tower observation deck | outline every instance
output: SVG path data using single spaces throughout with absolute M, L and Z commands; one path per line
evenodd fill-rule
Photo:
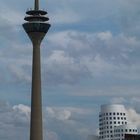
M 33 32 L 38 32 L 47 34 L 45 33 L 47 33 L 49 28 L 50 28 L 50 25 L 47 21 L 50 19 L 46 16 L 47 14 L 47 12 L 43 10 L 39 10 L 39 0 L 35 0 L 35 5 L 34 10 L 29 10 L 25 13 L 28 15 L 24 18 L 25 22 L 26 20 L 27 22 L 23 24 L 23 27 L 28 35 Z
M 30 140 L 43 140 L 42 121 L 42 106 L 41 87 L 41 76 L 40 51 L 40 46 L 42 41 L 44 37 L 48 31 L 50 27 L 50 25 L 48 22 L 49 18 L 45 15 L 47 15 L 47 12 L 39 9 L 39 0 L 35 0 L 34 3 L 34 10 L 29 10 L 26 12 L 27 16 L 25 16 L 24 20 L 26 21 L 23 25 L 23 27 L 25 31 L 28 35 L 33 45 L 33 51 L 32 70 L 32 81 L 31 100 L 31 112 L 30 131 Z

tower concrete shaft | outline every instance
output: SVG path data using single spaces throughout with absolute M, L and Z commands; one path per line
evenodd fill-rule
M 45 35 L 48 31 L 50 27 L 50 24 L 45 21 L 48 21 L 50 19 L 44 15 L 48 14 L 47 13 L 46 11 L 40 10 L 39 9 L 39 0 L 35 0 L 35 6 L 34 10 L 30 10 L 25 13 L 29 16 L 27 16 L 23 19 L 26 21 L 28 21 L 23 24 L 24 31 L 25 30 L 29 37 L 32 42 L 33 46 L 33 52 L 32 71 L 32 84 L 31 103 L 31 113 L 30 132 L 30 140 L 43 140 L 42 120 L 42 106 L 41 87 L 41 69 L 40 50 L 40 46 L 43 39 Z
M 31 119 L 30 136 L 30 140 L 41 140 L 43 139 L 42 134 L 42 110 L 41 105 L 42 107 L 41 98 L 41 80 L 40 73 L 41 75 L 40 70 L 40 46 L 37 44 L 36 43 L 33 47 L 33 59 L 32 76 L 32 94 L 31 111 Z
M 42 38 L 40 38 L 44 36 L 44 33 L 42 36 L 42 33 L 32 33 L 31 32 L 30 37 L 32 41 L 33 47 L 33 52 L 32 69 L 32 92 L 31 107 L 31 111 L 30 134 L 30 140 L 43 140 L 42 119 L 42 105 L 41 88 L 41 75 L 40 52 L 40 45 Z

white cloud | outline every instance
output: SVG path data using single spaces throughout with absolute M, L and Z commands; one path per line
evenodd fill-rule
M 50 35 L 49 40 L 50 45 L 54 47 L 55 51 L 53 51 L 49 54 L 49 58 L 45 58 L 52 61 L 49 62 L 53 65 L 52 60 L 51 58 L 55 56 L 57 60 L 55 60 L 56 63 L 63 64 L 64 60 L 66 64 L 66 60 L 70 70 L 71 69 L 75 69 L 80 70 L 79 73 L 83 71 L 83 73 L 88 73 L 87 76 L 91 76 L 96 77 L 97 75 L 101 76 L 106 75 L 114 77 L 118 77 L 126 79 L 138 79 L 136 70 L 137 71 L 140 69 L 138 65 L 139 61 L 135 61 L 135 57 L 131 58 L 134 54 L 137 49 L 138 52 L 139 48 L 138 47 L 140 43 L 135 37 L 128 37 L 123 34 L 115 35 L 108 31 L 106 32 L 90 33 L 92 34 L 72 31 L 64 31 L 66 32 L 62 32 Z M 62 65 L 58 65 L 58 67 L 62 67 Z
M 91 116 L 95 113 L 94 110 L 86 108 L 67 107 L 47 107 L 46 110 L 46 118 L 48 118 L 48 120 L 46 122 L 46 126 L 49 126 L 49 130 L 50 130 L 56 133 L 58 137 L 58 139 L 64 139 L 66 138 L 70 140 L 74 138 L 80 139 L 84 140 L 87 136 L 89 133 L 93 133 L 91 131 L 91 127 L 93 127 L 90 122 L 86 120 L 89 117 L 93 117 Z M 58 135 L 61 134 L 61 137 Z
M 76 115 L 76 114 L 80 116 L 80 115 L 83 116 L 84 116 L 94 113 L 94 111 L 90 109 L 85 109 L 73 107 L 47 107 L 46 109 L 47 113 L 50 117 L 55 118 L 59 120 L 65 121 L 66 120 L 70 120 L 75 118 L 74 115 Z
M 140 42 L 134 37 L 128 37 L 123 34 L 113 35 L 110 31 L 93 33 L 79 32 L 69 30 L 69 31 L 60 32 L 54 33 L 48 36 L 48 41 L 47 43 L 49 47 L 43 47 L 42 56 L 42 64 L 43 80 L 47 81 L 49 85 L 78 84 L 84 80 L 84 81 L 95 78 L 100 77 L 104 78 L 107 77 L 111 77 L 115 79 L 130 80 L 137 80 L 139 79 L 138 75 L 140 67 L 139 66 L 138 56 L 139 55 L 135 56 L 135 52 L 139 52 L 139 46 Z M 7 55 L 4 55 L 5 49 L 1 49 L 1 63 L 6 66 L 8 73 L 16 82 L 19 81 L 31 82 L 31 63 L 32 49 L 31 45 L 27 44 L 27 46 L 18 44 L 18 48 L 16 42 L 10 46 L 12 52 L 6 52 Z M 7 79 L 6 77 L 2 79 Z M 45 41 L 43 45 L 45 45 Z
M 88 109 L 71 107 L 46 107 L 46 110 L 44 107 L 43 114 L 44 135 L 44 139 L 54 140 L 58 140 L 68 138 L 66 139 L 71 140 L 73 139 L 73 137 L 78 139 L 79 140 L 84 140 L 85 137 L 91 132 L 90 129 L 92 126 L 89 121 L 86 121 L 87 118 L 92 116 L 95 112 L 93 113 L 92 109 Z M 19 138 L 22 140 L 27 139 L 29 138 L 30 112 L 30 107 L 26 105 L 20 104 L 15 105 L 11 106 L 10 104 L 4 102 L 0 102 L 0 138 L 6 140 L 14 140 L 15 138 Z M 83 121 L 80 121 L 82 117 Z
M 123 97 L 116 97 L 115 99 L 115 97 L 110 101 L 113 105 L 114 104 L 118 103 L 116 104 L 122 104 L 126 102 L 126 99 Z
M 139 67 L 138 56 L 135 56 L 135 53 L 139 52 L 139 46 L 140 42 L 136 38 L 135 36 L 131 37 L 127 37 L 122 33 L 115 35 L 109 30 L 101 32 L 102 31 L 98 31 L 94 33 L 67 30 L 53 33 L 48 36 L 47 44 L 51 47 L 48 48 L 48 54 L 43 58 L 45 62 L 44 65 L 46 65 L 43 69 L 43 75 L 44 80 L 48 75 L 48 83 L 56 85 L 57 84 L 74 84 L 79 83 L 84 80 L 91 79 L 98 76 L 102 77 L 107 76 L 118 77 L 123 79 L 134 80 L 139 78 L 137 75 L 140 68 Z M 110 0 L 105 1 L 100 0 L 90 1 L 92 0 L 84 1 L 72 1 L 66 2 L 62 0 L 59 4 L 55 0 L 51 1 L 48 1 L 48 8 L 52 14 L 56 16 L 56 21 L 63 23 L 78 22 L 84 19 L 88 19 L 89 17 L 95 20 L 102 19 L 111 16 L 119 13 L 117 9 L 120 5 L 121 11 L 125 7 L 124 11 L 122 11 L 123 15 L 127 15 L 127 8 L 131 10 L 131 1 L 117 1 L 113 2 Z M 9 63 L 6 64 L 8 68 L 8 74 L 10 70 L 11 77 L 19 80 L 29 82 L 31 79 L 31 74 L 29 69 L 30 65 L 26 64 L 29 63 L 29 54 L 27 50 L 28 57 L 25 52 L 22 54 L 20 50 L 16 50 L 16 54 L 17 54 L 26 55 L 27 57 L 25 64 L 17 65 L 17 58 L 14 60 L 16 63 L 9 66 Z M 10 17 L 7 14 L 5 21 L 10 20 L 8 24 L 12 26 L 21 22 L 21 17 L 23 18 L 20 11 L 18 11 L 18 7 L 14 11 L 13 4 L 8 6 L 8 9 L 4 1 L 1 6 L 6 7 L 1 12 L 1 18 L 3 18 L 2 16 L 8 13 L 9 9 L 12 11 Z M 135 1 L 132 5 L 134 13 L 138 1 Z M 14 52 L 12 56 L 8 56 L 9 60 L 16 56 Z M 2 55 L 3 59 L 8 59 L 7 56 Z M 9 50 L 11 48 L 10 43 L 7 45 Z M 24 46 L 19 43 L 19 46 L 24 47 Z M 27 1 L 23 2 L 27 4 Z M 20 20 L 14 20 L 19 18 Z M 9 42 L 15 42 L 12 40 Z M 6 77 L 1 79 L 7 79 Z M 11 31 L 13 35 L 15 34 Z M 92 8 L 89 7 L 92 5 Z M 15 44 L 13 43 L 12 46 Z
M 12 73 L 15 77 L 15 79 L 17 79 L 21 81 L 25 81 L 23 80 L 30 82 L 31 80 L 31 76 L 27 73 L 25 71 L 22 67 L 15 67 L 15 65 L 11 65 L 9 68 Z
M 100 37 L 98 38 L 104 41 L 106 41 L 107 39 L 107 41 L 111 39 L 112 37 L 112 36 L 111 32 L 107 31 L 108 32 L 102 32 L 98 34 L 97 33 L 97 37 Z
M 23 22 L 23 16 L 20 12 L 19 14 L 19 11 L 14 11 L 14 9 L 12 9 L 6 6 L 3 6 L 1 9 L 1 11 L 0 18 L 7 21 L 8 24 L 15 25 L 21 25 Z
M 47 132 L 46 131 L 44 135 L 46 135 L 44 137 L 49 140 L 58 140 L 58 136 L 55 132 L 51 131 Z
M 139 87 L 132 85 L 126 85 L 130 80 L 139 80 L 139 76 L 138 76 L 140 68 L 138 58 L 139 60 L 139 55 L 136 56 L 135 53 L 139 52 L 139 46 L 140 42 L 134 37 L 128 37 L 123 34 L 115 35 L 112 34 L 111 31 L 91 33 L 74 31 L 69 30 L 61 32 L 53 33 L 48 36 L 48 40 L 42 44 L 45 47 L 42 47 L 42 77 L 43 83 L 53 86 L 78 85 L 82 83 L 82 82 L 86 83 L 86 81 L 98 81 L 98 88 L 103 81 L 111 82 L 107 79 L 110 79 L 117 82 L 122 81 L 126 83 L 123 87 L 119 85 L 113 85 L 110 87 L 106 87 L 107 89 L 102 88 L 97 90 L 89 87 L 81 91 L 76 92 L 72 90 L 76 95 L 87 95 L 91 96 L 96 94 L 101 95 L 104 93 L 106 95 L 114 95 L 117 93 L 118 96 L 123 93 L 124 96 L 129 95 L 132 91 L 135 95 L 139 95 Z M 13 43 L 9 46 L 11 51 L 6 52 L 6 48 L 1 49 L 1 65 L 3 65 L 1 68 L 1 81 L 6 83 L 15 82 L 21 82 L 27 83 L 31 82 L 31 64 L 32 50 L 31 43 L 29 46 L 29 43 L 22 45 L 18 42 Z M 3 72 L 7 72 L 7 75 L 3 74 Z M 100 83 L 98 79 L 102 80 Z M 47 42 L 47 48 L 45 45 Z
M 122 93 L 125 97 L 131 93 L 135 95 L 139 95 L 139 88 L 136 84 L 134 87 L 133 82 L 139 81 L 139 54 L 140 50 L 139 47 L 140 43 L 135 34 L 128 37 L 125 30 L 130 28 L 132 34 L 134 30 L 133 28 L 139 28 L 139 19 L 133 20 L 131 19 L 136 19 L 139 10 L 137 6 L 139 2 L 136 0 L 133 3 L 129 0 L 119 1 L 114 1 L 109 0 L 105 1 L 101 0 L 90 1 L 92 0 L 84 1 L 75 0 L 69 1 L 60 0 L 59 4 L 56 0 L 47 2 L 50 16 L 56 16 L 55 21 L 60 24 L 64 23 L 65 25 L 59 29 L 52 26 L 54 33 L 50 33 L 47 37 L 48 40 L 43 45 L 47 44 L 46 49 L 43 49 L 43 64 L 42 68 L 43 74 L 43 82 L 56 87 L 56 85 L 66 85 L 75 86 L 82 83 L 86 83 L 87 86 L 90 81 L 94 83 L 90 83 L 91 87 L 83 87 L 86 89 L 76 94 L 77 91 L 72 91 L 77 95 L 104 95 L 113 95 L 117 94 L 118 98 Z M 18 34 L 12 27 L 18 24 L 20 24 L 22 19 L 19 16 L 23 18 L 25 14 L 23 10 L 23 17 L 19 9 L 30 7 L 25 4 L 33 5 L 31 2 L 26 1 L 22 2 L 10 1 L 8 7 L 8 8 L 2 2 L 1 7 L 1 18 L 2 28 L 0 36 L 1 46 L 0 63 L 1 61 L 1 69 L 0 79 L 1 83 L 20 82 L 31 82 L 31 49 L 24 49 L 26 48 L 23 43 L 28 46 L 30 45 L 25 43 L 24 36 L 20 33 Z M 123 27 L 123 19 L 128 19 L 125 21 L 129 24 L 124 24 L 126 26 L 121 33 L 115 28 L 111 26 L 114 29 L 96 29 L 97 32 L 92 32 L 92 27 L 90 32 L 85 32 L 77 31 L 90 26 L 89 19 L 92 23 L 99 22 L 105 23 L 104 26 L 109 23 L 105 20 L 109 18 L 114 24 L 118 29 L 118 22 L 122 22 L 121 25 Z M 74 29 L 72 30 L 65 28 L 66 23 L 76 23 L 80 26 L 72 27 Z M 105 84 L 110 82 L 110 85 L 105 90 L 103 86 L 103 80 Z M 102 89 L 93 89 L 95 83 L 98 83 L 97 88 L 102 87 Z M 16 41 L 18 36 L 19 41 L 21 34 L 23 39 L 21 42 Z M 88 26 L 82 26 L 85 20 Z M 8 16 L 9 11 L 12 11 L 10 17 Z M 18 9 L 19 3 L 23 6 Z M 117 18 L 119 21 L 112 21 Z M 112 85 L 113 82 L 117 84 Z M 130 8 L 132 12 L 129 12 Z M 4 18 L 3 15 L 7 15 Z M 64 31 L 61 29 L 67 29 Z
M 127 112 L 129 120 L 133 123 L 138 127 L 140 127 L 140 114 L 136 112 L 133 108 L 129 108 L 128 110 L 127 108 Z
M 59 110 L 55 108 L 47 107 L 46 109 L 48 113 L 52 118 L 56 118 L 56 119 L 64 121 L 62 120 L 68 120 L 71 116 L 71 112 L 67 110 Z
M 28 107 L 27 107 L 23 105 L 19 105 L 19 109 L 17 110 L 16 108 L 16 111 L 14 106 L 14 110 L 12 106 L 8 104 L 3 104 L 5 105 L 1 106 L 1 110 L 2 110 L 4 111 L 0 111 L 0 123 L 1 121 L 0 130 L 0 138 L 6 140 L 12 140 L 16 138 L 14 137 L 21 138 L 19 139 L 23 140 L 28 137 L 29 133 L 28 134 L 29 128 L 28 128 L 29 126 L 29 121 L 25 111 Z M 21 108 L 23 109 L 20 109 Z
M 97 116 L 98 112 L 95 112 L 99 109 L 96 110 L 92 108 L 64 107 L 46 107 L 43 114 L 44 121 L 43 126 L 44 124 L 44 139 L 54 140 L 58 140 L 67 138 L 69 140 L 73 140 L 71 139 L 76 138 L 79 140 L 84 140 L 89 134 L 93 134 L 97 129 L 98 125 L 96 121 Z M 22 104 L 20 104 L 12 106 L 6 103 L 1 102 L 0 115 L 0 137 L 4 139 L 5 140 L 14 140 L 16 136 L 17 137 L 21 137 L 21 140 L 26 139 L 29 137 L 29 121 L 30 107 Z M 131 122 L 135 124 L 139 127 L 140 127 L 140 122 L 139 124 L 140 119 L 140 115 L 135 109 L 131 108 L 127 108 L 126 110 L 128 114 L 129 120 Z M 94 127 L 97 126 L 96 128 Z
M 74 59 L 73 61 L 73 58 L 71 58 L 65 54 L 65 52 L 61 50 L 55 50 L 51 53 L 53 54 L 49 57 L 48 61 L 52 61 L 52 62 L 56 63 L 60 64 L 58 63 L 65 65 L 70 64 L 68 63 L 73 63 Z
M 22 104 L 17 105 L 13 106 L 13 110 L 18 113 L 25 114 L 28 119 L 30 119 L 30 107 Z

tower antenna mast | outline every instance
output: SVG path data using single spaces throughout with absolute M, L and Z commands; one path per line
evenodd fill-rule
M 35 0 L 34 10 L 35 8 L 35 10 L 39 10 L 39 0 Z

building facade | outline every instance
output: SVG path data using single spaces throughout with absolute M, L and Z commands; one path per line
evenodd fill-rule
M 125 139 L 125 135 L 127 134 L 132 135 L 137 135 L 138 133 L 137 127 L 133 124 L 128 124 L 126 125 L 121 125 L 114 128 L 114 140 L 121 140 Z
M 129 124 L 127 113 L 124 106 L 122 105 L 117 104 L 114 104 L 110 105 L 103 105 L 101 106 L 101 110 L 99 114 L 99 139 L 102 140 L 123 140 L 124 138 L 125 133 L 133 134 L 137 134 L 138 132 L 136 126 L 132 125 Z

